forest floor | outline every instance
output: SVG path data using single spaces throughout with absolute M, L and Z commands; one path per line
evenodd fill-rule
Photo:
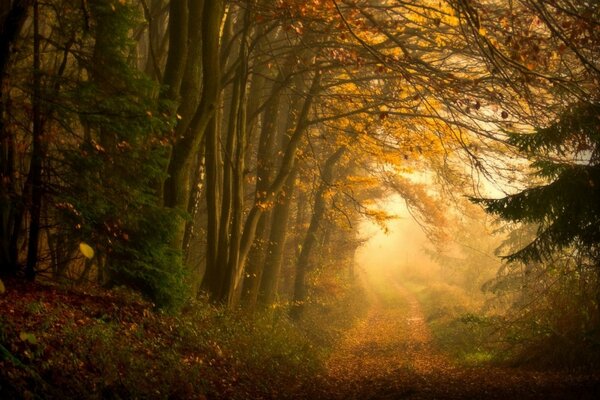
M 415 295 L 395 279 L 391 277 L 387 282 L 387 291 L 381 292 L 372 287 L 368 289 L 371 306 L 367 316 L 346 333 L 328 361 L 325 383 L 315 397 L 331 399 L 597 399 L 600 392 L 600 378 L 596 375 L 555 372 L 544 372 L 504 367 L 477 367 L 460 365 L 436 349 L 419 303 Z
M 86 291 L 49 285 L 8 282 L 6 292 L 0 295 L 0 399 L 127 399 L 131 398 L 166 399 L 471 399 L 595 399 L 600 391 L 600 376 L 558 372 L 538 372 L 521 368 L 475 367 L 460 365 L 437 349 L 415 294 L 391 277 L 382 285 L 365 284 L 365 298 L 356 300 L 370 307 L 358 315 L 354 324 L 348 323 L 338 340 L 333 340 L 325 358 L 319 356 L 300 329 L 284 318 L 276 319 L 270 315 L 253 319 L 200 304 L 176 315 L 155 313 L 149 304 L 118 293 Z

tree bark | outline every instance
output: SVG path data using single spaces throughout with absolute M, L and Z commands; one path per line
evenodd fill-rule
M 29 231 L 27 261 L 25 268 L 25 273 L 26 279 L 32 281 L 35 279 L 38 256 L 41 216 L 42 198 L 43 194 L 42 181 L 42 170 L 44 157 L 43 132 L 41 109 L 41 61 L 40 56 L 39 7 L 38 0 L 33 2 L 33 23 L 34 27 L 33 50 L 33 94 L 32 98 L 33 110 L 33 130 L 32 149 L 28 181 L 30 188 L 31 198 Z
M 14 44 L 18 39 L 29 13 L 32 0 L 16 0 L 11 3 L 3 2 L 0 11 L 0 129 L 0 271 L 0 275 L 15 275 L 18 269 L 17 250 L 17 239 L 21 229 L 22 219 L 22 212 L 15 206 L 14 169 L 14 139 L 11 133 L 7 131 L 5 124 L 5 112 L 8 100 L 9 84 L 8 69 L 12 59 L 11 54 Z
M 287 230 L 292 199 L 292 194 L 295 187 L 298 167 L 294 167 L 287 179 L 279 200 L 276 205 L 273 212 L 272 223 L 266 253 L 266 257 L 260 283 L 260 289 L 258 295 L 258 301 L 261 307 L 266 308 L 273 304 L 277 294 L 285 245 L 287 236 Z
M 297 149 L 308 125 L 308 116 L 312 106 L 314 98 L 320 88 L 320 73 L 316 72 L 313 78 L 309 92 L 305 100 L 294 131 L 291 137 L 288 145 L 284 153 L 281 167 L 273 182 L 270 186 L 264 201 L 273 203 L 283 188 L 287 178 L 293 169 L 295 162 Z M 233 288 L 236 289 L 241 283 L 241 279 L 244 273 L 246 261 L 249 251 L 254 240 L 258 221 L 263 209 L 260 204 L 255 204 L 250 210 L 245 222 L 240 245 L 240 255 L 237 270 L 233 280 Z
M 234 208 L 234 188 L 235 182 L 234 171 L 236 164 L 234 157 L 236 153 L 237 137 L 237 132 L 239 128 L 239 121 L 238 116 L 241 101 L 240 94 L 240 84 L 238 76 L 234 85 L 232 95 L 226 141 L 225 154 L 225 161 L 223 167 L 222 193 L 221 198 L 220 211 L 219 232 L 216 263 L 216 280 L 213 285 L 209 289 L 211 299 L 216 302 L 224 302 L 227 296 L 228 290 L 228 281 L 230 275 L 228 271 L 230 260 L 232 245 L 231 241 L 233 230 L 231 225 Z
M 287 61 L 276 80 L 277 84 L 273 86 L 264 111 L 265 115 L 262 128 L 261 139 L 257 154 L 257 179 L 255 195 L 255 202 L 264 204 L 265 210 L 259 219 L 255 236 L 255 242 L 247 258 L 246 275 L 244 282 L 244 304 L 249 310 L 255 307 L 262 283 L 263 272 L 266 266 L 265 262 L 272 250 L 270 235 L 272 229 L 273 213 L 286 193 L 291 194 L 292 189 L 288 188 L 289 176 L 281 194 L 276 197 L 277 201 L 265 204 L 263 200 L 267 195 L 274 171 L 278 168 L 281 158 L 275 155 L 275 139 L 279 140 L 278 148 L 284 152 L 289 142 L 287 134 L 298 122 L 296 116 L 300 113 L 301 97 L 297 95 L 292 97 L 291 104 L 281 103 L 282 88 L 289 84 L 293 63 Z M 295 175 L 297 167 L 294 167 L 291 175 Z M 277 118 L 281 115 L 288 118 Z M 301 85 L 300 79 L 297 84 Z
M 178 101 L 180 94 L 181 85 L 186 66 L 186 62 L 188 55 L 189 15 L 188 0 L 170 0 L 169 7 L 169 22 L 168 26 L 169 44 L 169 49 L 163 77 L 163 84 L 166 88 L 165 98 L 174 101 Z
M 301 252 L 296 265 L 296 275 L 294 285 L 294 291 L 292 307 L 290 310 L 290 316 L 294 319 L 299 319 L 303 311 L 305 302 L 307 297 L 306 282 L 306 274 L 309 268 L 310 255 L 317 242 L 317 233 L 322 219 L 327 208 L 326 192 L 332 183 L 334 167 L 347 149 L 344 145 L 334 152 L 327 160 L 323 169 L 321 177 L 321 183 L 315 197 L 315 201 L 310 224 L 305 236 Z
M 239 50 L 237 54 L 236 72 L 234 77 L 229 104 L 229 110 L 225 140 L 223 174 L 220 203 L 214 204 L 219 211 L 218 232 L 215 261 L 206 267 L 211 269 L 207 274 L 210 279 L 203 286 L 207 290 L 212 301 L 218 303 L 230 303 L 232 298 L 231 283 L 232 270 L 237 261 L 239 246 L 239 227 L 243 211 L 243 175 L 247 127 L 246 120 L 248 65 L 247 38 L 249 25 L 248 20 L 249 11 L 245 10 L 244 19 L 240 21 L 242 32 L 239 42 Z
M 264 112 L 256 160 L 256 170 L 255 203 L 262 203 L 267 193 L 275 166 L 274 159 L 274 152 L 275 138 L 281 134 L 277 125 L 280 109 L 280 100 L 281 90 L 274 84 L 270 94 L 269 103 Z M 243 305 L 252 310 L 255 303 L 260 283 L 265 253 L 265 243 L 269 222 L 270 204 L 263 204 L 267 209 L 260 217 L 257 226 L 255 240 L 248 258 L 247 270 L 243 284 Z M 277 80 L 281 78 L 281 73 Z
M 164 184 L 164 205 L 185 212 L 189 201 L 190 188 L 189 181 L 190 165 L 193 157 L 198 151 L 209 124 L 215 113 L 221 88 L 220 81 L 220 64 L 219 60 L 220 40 L 220 29 L 225 10 L 223 0 L 204 1 L 201 24 L 202 44 L 202 94 L 200 102 L 186 130 L 176 139 L 168 165 L 168 176 Z M 181 250 L 185 231 L 185 222 L 182 217 L 178 229 L 172 244 L 174 248 Z M 216 141 L 216 137 L 211 139 Z
M 202 288 L 209 293 L 217 284 L 219 270 L 217 260 L 220 231 L 219 228 L 220 214 L 219 205 L 221 201 L 221 162 L 217 139 L 218 125 L 219 116 L 217 115 L 211 119 L 206 137 L 205 145 L 206 163 L 206 193 L 207 215 L 207 238 L 206 261 L 206 271 L 202 283 Z

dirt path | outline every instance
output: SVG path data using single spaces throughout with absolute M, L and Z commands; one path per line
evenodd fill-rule
M 468 368 L 459 366 L 436 349 L 419 304 L 415 296 L 398 282 L 391 280 L 387 292 L 370 291 L 369 296 L 372 305 L 366 317 L 346 333 L 327 364 L 326 383 L 314 397 L 333 399 L 568 399 L 595 399 L 600 391 L 599 381 L 593 378 L 501 368 Z

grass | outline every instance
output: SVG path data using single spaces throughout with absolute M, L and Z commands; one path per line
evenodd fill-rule
M 478 315 L 479 305 L 477 301 L 472 300 L 461 288 L 443 283 L 436 283 L 428 286 L 423 286 L 416 284 L 407 287 L 414 291 L 421 305 L 427 323 L 432 333 L 433 339 L 439 348 L 458 362 L 465 365 L 480 365 L 495 361 L 496 355 L 488 340 L 490 334 L 493 327 L 489 318 Z

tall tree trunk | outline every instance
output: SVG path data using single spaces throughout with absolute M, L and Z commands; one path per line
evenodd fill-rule
M 206 170 L 206 194 L 207 216 L 207 238 L 206 261 L 206 269 L 202 284 L 202 288 L 210 293 L 217 285 L 219 270 L 217 261 L 220 232 L 219 228 L 220 214 L 219 204 L 221 203 L 221 189 L 222 185 L 221 181 L 222 177 L 220 172 L 222 171 L 219 147 L 216 134 L 219 130 L 218 125 L 219 116 L 214 116 L 209 125 L 208 132 L 205 138 Z
M 202 276 L 203 265 L 192 260 L 192 242 L 197 236 L 196 230 L 199 228 L 199 221 L 198 220 L 204 188 L 202 182 L 205 169 L 204 162 L 205 157 L 204 148 L 201 147 L 194 164 L 194 169 L 190 183 L 192 187 L 188 205 L 187 212 L 190 217 L 186 224 L 182 250 L 183 252 L 183 262 L 188 272 L 188 280 L 191 285 L 192 293 L 197 293 L 201 282 Z
M 166 90 L 165 97 L 170 100 L 175 101 L 179 99 L 181 86 L 188 56 L 189 24 L 189 19 L 188 0 L 170 0 L 169 7 L 169 23 L 168 27 L 169 43 L 169 49 L 163 79 L 163 84 Z
M 247 63 L 242 69 L 242 75 L 240 81 L 241 95 L 241 102 L 238 115 L 237 144 L 234 162 L 232 196 L 233 204 L 233 211 L 231 229 L 230 253 L 229 257 L 227 270 L 229 274 L 226 281 L 227 287 L 227 303 L 231 306 L 237 305 L 239 298 L 239 291 L 235 284 L 234 277 L 239 266 L 239 254 L 242 231 L 243 219 L 244 195 L 244 162 L 245 158 L 247 126 L 246 121 L 246 117 L 247 95 L 246 91 L 247 79 Z M 246 58 L 246 54 L 242 57 Z M 242 64 L 246 64 L 243 60 Z
M 291 104 L 281 102 L 282 88 L 289 84 L 293 64 L 289 59 L 280 71 L 276 81 L 278 83 L 272 87 L 271 94 L 267 101 L 259 146 L 257 153 L 257 179 L 255 195 L 255 203 L 264 204 L 265 210 L 259 219 L 256 231 L 255 242 L 248 256 L 244 284 L 244 305 L 249 309 L 253 309 L 256 304 L 260 289 L 266 259 L 270 256 L 272 242 L 269 238 L 272 221 L 273 209 L 277 207 L 285 194 L 292 192 L 285 184 L 282 192 L 273 203 L 266 203 L 262 200 L 267 196 L 273 173 L 278 167 L 282 157 L 275 156 L 275 140 L 279 141 L 278 148 L 284 152 L 289 142 L 287 134 L 298 122 L 296 117 L 301 111 L 301 97 L 297 95 L 292 97 Z M 296 167 L 290 175 L 295 175 Z M 278 118 L 281 116 L 287 116 L 287 118 Z M 302 81 L 296 82 L 300 86 Z
M 240 95 L 240 77 L 237 75 L 232 94 L 225 150 L 225 158 L 223 168 L 222 192 L 221 196 L 219 230 L 219 234 L 217 250 L 216 267 L 218 270 L 215 275 L 217 278 L 213 285 L 209 290 L 212 300 L 216 302 L 224 302 L 227 296 L 229 275 L 228 269 L 231 252 L 232 226 L 232 215 L 234 211 L 234 191 L 235 179 L 234 172 L 236 165 L 235 159 L 239 121 L 238 115 L 239 113 L 241 100 Z
M 245 10 L 244 15 L 238 55 L 239 62 L 232 92 L 225 153 L 226 162 L 224 166 L 223 191 L 219 231 L 219 239 L 217 259 L 217 267 L 221 270 L 217 274 L 219 282 L 210 292 L 213 301 L 232 305 L 238 302 L 238 293 L 232 285 L 232 278 L 235 274 L 239 256 L 239 250 L 244 201 L 244 166 L 247 136 L 247 115 L 248 98 L 247 94 L 248 74 L 248 45 L 247 41 L 249 32 L 251 10 Z
M 16 0 L 12 2 L 3 2 L 0 6 L 0 275 L 15 275 L 18 268 L 18 258 L 17 244 L 20 234 L 22 222 L 22 213 L 15 204 L 14 155 L 15 142 L 12 133 L 8 131 L 5 125 L 6 118 L 5 114 L 9 95 L 9 86 L 8 69 L 12 59 L 11 54 L 14 44 L 18 39 L 29 12 L 33 0 Z
M 177 113 L 178 121 L 175 131 L 175 137 L 179 137 L 185 134 L 186 130 L 190 128 L 189 124 L 195 112 L 199 105 L 202 91 L 202 50 L 201 45 L 202 33 L 196 22 L 202 19 L 204 0 L 188 0 L 188 37 L 186 66 L 183 72 L 180 90 L 180 101 Z M 197 291 L 200 283 L 201 266 L 192 264 L 188 262 L 189 247 L 191 243 L 195 220 L 194 216 L 199 202 L 198 197 L 200 193 L 199 186 L 201 185 L 204 154 L 201 144 L 189 165 L 191 169 L 189 185 L 188 205 L 186 211 L 191 218 L 186 221 L 181 249 L 184 256 L 184 263 L 191 281 L 192 289 Z
M 267 210 L 261 214 L 257 225 L 256 238 L 249 254 L 247 269 L 243 285 L 243 304 L 249 308 L 253 308 L 257 296 L 261 278 L 265 251 L 265 242 L 269 225 L 271 204 L 263 203 L 270 185 L 272 173 L 275 167 L 274 158 L 274 152 L 275 138 L 281 135 L 280 130 L 277 129 L 280 106 L 280 90 L 275 83 L 272 88 L 268 105 L 265 109 L 256 157 L 256 170 L 255 203 L 261 203 Z
M 39 4 L 37 0 L 33 4 L 33 23 L 34 27 L 33 50 L 33 94 L 32 98 L 33 110 L 33 129 L 32 150 L 28 181 L 31 187 L 30 191 L 31 195 L 30 218 L 27 260 L 25 270 L 25 277 L 32 282 L 35 278 L 38 255 L 41 216 L 42 197 L 43 193 L 42 182 L 42 168 L 44 157 L 43 132 L 41 108 L 41 61 L 40 57 Z
M 177 139 L 173 146 L 168 168 L 168 176 L 164 184 L 164 206 L 185 211 L 188 205 L 190 192 L 189 177 L 191 161 L 198 151 L 211 120 L 215 113 L 221 88 L 220 79 L 220 64 L 219 60 L 220 40 L 220 27 L 224 16 L 225 8 L 223 0 L 204 1 L 201 24 L 202 44 L 202 94 L 200 102 L 187 128 Z M 182 217 L 172 247 L 181 250 L 185 231 L 185 222 Z M 218 134 L 212 130 L 210 134 Z
M 172 78 L 175 84 L 179 83 L 175 79 L 181 79 L 178 95 L 179 104 L 177 112 L 177 117 L 179 121 L 176 127 L 175 134 L 176 138 L 184 135 L 189 128 L 195 112 L 199 105 L 202 93 L 202 79 L 203 75 L 202 56 L 202 31 L 196 22 L 202 19 L 204 0 L 187 0 L 189 4 L 187 10 L 187 23 L 189 27 L 186 38 L 185 55 L 180 55 L 174 58 L 180 62 L 185 62 L 185 68 L 176 68 L 177 76 Z M 167 63 L 166 72 L 170 71 Z M 179 49 L 178 53 L 184 50 Z
M 292 200 L 292 194 L 295 187 L 298 168 L 296 165 L 288 177 L 279 200 L 277 202 L 273 211 L 272 223 L 266 253 L 266 258 L 264 264 L 264 269 L 261 277 L 260 288 L 258 295 L 258 301 L 263 308 L 269 307 L 274 301 L 277 294 L 285 245 L 286 241 L 289 216 Z
M 306 274 L 308 270 L 311 253 L 317 242 L 317 235 L 320 224 L 327 208 L 327 203 L 325 195 L 327 190 L 332 185 L 333 173 L 336 164 L 346 151 L 346 147 L 344 145 L 334 152 L 327 160 L 323 169 L 321 177 L 321 183 L 315 196 L 315 201 L 310 224 L 303 243 L 301 252 L 296 265 L 296 275 L 294 285 L 294 293 L 292 307 L 290 311 L 290 315 L 293 319 L 297 319 L 301 316 L 307 296 L 306 287 Z
M 276 198 L 282 190 L 289 175 L 293 169 L 296 159 L 296 155 L 297 149 L 308 126 L 308 116 L 312 106 L 314 98 L 320 89 L 320 73 L 316 72 L 313 78 L 309 92 L 305 100 L 294 131 L 284 153 L 281 167 L 273 182 L 269 187 L 264 202 L 274 202 Z M 244 227 L 240 245 L 240 253 L 237 271 L 233 281 L 235 290 L 241 283 L 241 279 L 243 275 L 248 254 L 254 240 L 258 221 L 263 210 L 262 204 L 254 204 L 248 214 Z

